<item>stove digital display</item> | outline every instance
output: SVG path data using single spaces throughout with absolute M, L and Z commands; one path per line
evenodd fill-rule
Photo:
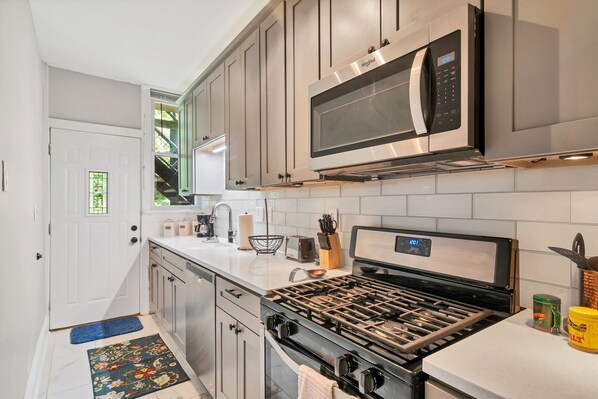
M 403 236 L 397 236 L 396 238 L 395 251 L 401 253 L 413 255 L 429 257 L 431 253 L 431 240 L 424 238 L 409 237 Z

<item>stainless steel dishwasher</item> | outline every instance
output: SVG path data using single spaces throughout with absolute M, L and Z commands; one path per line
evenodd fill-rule
M 215 345 L 215 274 L 198 265 L 186 262 L 186 359 L 198 377 L 214 398 L 215 396 Z

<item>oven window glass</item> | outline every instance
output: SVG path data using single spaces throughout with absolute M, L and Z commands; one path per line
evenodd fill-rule
M 412 120 L 409 98 L 409 81 L 414 52 L 350 80 L 312 98 L 312 156 L 316 157 L 404 139 L 416 137 Z
M 266 399 L 297 399 L 298 395 L 298 375 L 289 367 L 285 363 L 268 342 L 266 340 L 266 350 L 265 363 L 266 368 L 265 372 L 266 394 Z

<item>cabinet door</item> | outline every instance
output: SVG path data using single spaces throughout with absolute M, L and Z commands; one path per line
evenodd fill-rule
M 237 337 L 238 347 L 238 390 L 238 399 L 248 399 L 264 397 L 261 381 L 263 372 L 262 368 L 258 366 L 260 357 L 260 337 L 243 325 L 239 323 L 238 328 L 239 333 Z
M 225 61 L 225 127 L 227 143 L 227 152 L 226 185 L 228 189 L 239 189 L 258 186 L 260 182 L 260 113 L 259 56 L 259 30 L 256 30 Z
M 202 81 L 193 92 L 193 133 L 192 146 L 194 148 L 200 145 L 205 141 L 207 141 L 209 137 L 207 133 L 207 97 L 206 82 Z
M 368 49 L 372 47 L 378 49 L 380 45 L 380 0 L 320 0 L 320 30 L 322 34 L 320 40 L 321 62 L 321 75 L 325 77 L 340 67 L 346 66 L 352 61 L 368 54 Z
M 261 62 L 261 166 L 262 185 L 266 186 L 284 182 L 286 178 L 286 126 L 285 109 L 286 99 L 285 76 L 285 36 L 284 3 L 282 3 L 260 24 Z
M 154 313 L 159 314 L 158 307 L 159 302 L 160 290 L 159 291 L 160 281 L 160 276 L 159 272 L 160 268 L 158 264 L 156 263 L 150 258 L 150 311 Z
M 522 0 L 516 1 L 486 0 L 484 4 L 485 48 L 485 110 L 486 156 L 489 160 L 500 160 L 532 157 L 598 148 L 598 80 L 595 75 L 598 68 L 598 25 L 595 20 L 598 13 L 598 2 L 590 0 Z
M 189 98 L 185 100 L 182 111 L 179 114 L 179 126 L 183 129 L 180 129 L 179 142 L 179 195 L 183 196 L 187 196 L 193 192 L 193 174 L 192 139 L 191 135 L 193 130 L 193 106 L 192 95 Z
M 186 353 L 186 308 L 185 310 L 186 302 L 185 283 L 175 277 L 172 283 L 173 303 L 173 313 L 172 336 L 179 348 L 184 353 Z
M 156 314 L 161 321 L 164 316 L 164 286 L 167 282 L 164 271 L 164 270 L 161 266 L 156 267 L 157 287 L 157 304 L 156 302 L 157 309 Z
M 309 122 L 310 104 L 308 90 L 310 84 L 319 80 L 320 76 L 319 49 L 320 33 L 319 34 L 318 5 L 318 0 L 288 0 L 286 4 L 287 28 L 286 32 L 287 104 L 287 169 L 290 181 L 295 182 L 319 179 L 319 174 L 309 170 L 309 158 L 310 154 L 309 141 L 310 129 Z
M 238 364 L 237 351 L 238 347 L 237 338 L 235 331 L 237 327 L 237 321 L 218 307 L 216 309 L 216 354 L 217 398 L 228 399 L 234 399 L 238 398 Z
M 207 91 L 207 109 L 208 113 L 207 124 L 207 135 L 210 140 L 224 134 L 225 87 L 224 64 L 222 64 L 217 67 L 215 71 L 210 74 L 206 81 Z
M 162 272 L 163 276 L 162 281 L 163 302 L 162 317 L 162 323 L 165 329 L 168 333 L 172 335 L 172 327 L 174 314 L 173 301 L 173 286 L 172 281 L 175 277 L 171 276 L 173 275 L 162 267 Z

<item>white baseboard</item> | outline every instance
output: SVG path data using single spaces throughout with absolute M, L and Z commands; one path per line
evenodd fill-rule
M 45 369 L 49 363 L 46 358 L 49 354 L 48 348 L 50 335 L 49 326 L 49 318 L 47 314 L 41 328 L 37 343 L 28 378 L 25 396 L 25 399 L 38 399 L 40 393 L 44 392 L 46 387 L 41 386 L 44 380 L 44 375 L 50 371 Z

